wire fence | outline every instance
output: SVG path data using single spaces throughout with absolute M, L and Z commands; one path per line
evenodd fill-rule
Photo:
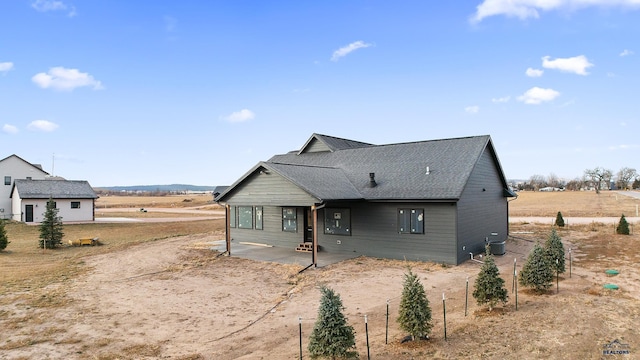
M 401 299 L 401 294 L 387 299 L 386 303 L 377 304 L 368 313 L 345 314 L 356 331 L 356 347 L 360 358 L 369 359 L 373 357 L 382 358 L 389 353 L 386 346 L 408 340 L 407 334 L 400 327 L 397 321 Z M 448 285 L 448 292 L 427 291 L 431 311 L 433 327 L 429 338 L 447 341 L 451 336 L 455 336 L 456 325 L 462 323 L 467 316 L 474 316 L 475 312 L 485 307 L 478 305 L 472 294 L 475 287 L 475 282 L 482 264 L 478 262 L 478 273 Z M 520 265 L 514 256 L 513 264 L 502 265 L 508 268 L 506 275 L 502 276 L 508 293 L 507 305 L 517 312 L 519 307 L 518 300 L 518 269 Z M 311 358 L 307 348 L 317 317 L 298 316 L 299 339 L 298 359 Z M 573 256 L 570 247 L 565 255 L 568 270 L 567 275 L 571 278 Z M 555 290 L 559 292 L 558 273 L 553 278 L 556 286 Z M 447 327 L 455 331 L 447 333 Z M 523 238 L 519 240 L 536 241 Z M 348 304 L 344 304 L 348 311 Z

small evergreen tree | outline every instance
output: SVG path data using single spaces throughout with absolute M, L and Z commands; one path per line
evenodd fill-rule
M 8 240 L 5 227 L 5 220 L 0 220 L 0 251 L 3 251 L 7 246 L 10 242 Z
M 550 288 L 552 284 L 554 274 L 552 266 L 547 253 L 543 247 L 538 243 L 536 243 L 529 255 L 524 265 L 519 277 L 519 284 L 526 287 L 532 287 L 538 292 L 543 292 Z
M 565 273 L 565 253 L 563 244 L 560 238 L 555 229 L 552 230 L 545 244 L 545 249 L 549 258 L 551 265 L 553 270 L 559 273 Z
M 495 263 L 494 259 L 487 250 L 487 256 L 485 257 L 483 265 L 475 282 L 475 289 L 472 294 L 479 305 L 489 304 L 489 312 L 493 309 L 498 302 L 506 303 L 508 297 L 506 288 L 504 286 L 505 282 L 499 275 L 499 270 Z
M 564 227 L 565 225 L 565 223 L 562 215 L 560 211 L 558 211 L 555 222 L 555 225 L 559 227 Z
M 348 325 L 345 317 L 342 312 L 344 309 L 340 296 L 331 289 L 324 286 L 320 288 L 322 295 L 318 312 L 318 316 L 313 329 L 308 347 L 310 353 L 312 358 L 325 357 L 333 359 L 340 358 L 353 358 L 358 356 L 355 350 L 355 333 L 353 327 Z
M 44 215 L 44 219 L 40 226 L 40 235 L 39 248 L 54 248 L 61 244 L 64 234 L 63 232 L 62 217 L 58 216 L 58 210 L 55 206 L 55 203 L 51 197 L 47 202 L 47 207 Z
M 415 341 L 416 338 L 427 338 L 433 326 L 432 321 L 431 309 L 423 286 L 420 282 L 416 274 L 413 274 L 410 267 L 404 277 L 404 282 L 401 301 L 399 311 L 399 316 L 397 320 L 401 329 L 409 333 Z
M 623 213 L 618 224 L 616 228 L 616 233 L 619 234 L 628 235 L 630 234 L 629 225 L 625 217 Z

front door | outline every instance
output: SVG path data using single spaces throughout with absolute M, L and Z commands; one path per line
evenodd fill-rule
M 312 242 L 313 240 L 313 210 L 312 212 L 310 208 L 305 208 L 304 225 L 305 230 L 304 233 L 304 242 Z
M 33 205 L 25 205 L 25 222 L 33 222 Z

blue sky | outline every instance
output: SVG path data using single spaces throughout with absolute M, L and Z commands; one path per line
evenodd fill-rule
M 572 179 L 597 166 L 616 172 L 625 166 L 640 170 L 640 0 L 597 0 L 327 1 L 243 1 L 7 0 L 0 2 L 0 158 L 15 154 L 64 178 L 87 180 L 94 186 L 185 183 L 200 185 L 229 185 L 259 161 L 301 147 L 313 132 L 378 144 L 491 134 L 507 178 L 528 179 L 534 174 Z

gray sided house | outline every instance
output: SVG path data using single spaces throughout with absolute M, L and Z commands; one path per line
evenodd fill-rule
M 256 165 L 215 199 L 227 208 L 227 250 L 231 252 L 231 242 L 248 242 L 295 249 L 310 249 L 314 266 L 322 252 L 370 256 L 374 257 L 460 264 L 475 254 L 484 252 L 486 242 L 505 241 L 508 234 L 508 198 L 515 196 L 509 189 L 490 136 L 482 136 L 382 145 L 375 145 L 313 133 L 300 150 L 278 155 Z
M 97 196 L 90 184 L 86 181 L 51 179 L 41 180 L 35 180 L 15 179 L 11 195 L 13 220 L 29 223 L 38 223 L 43 221 L 47 203 L 51 198 L 55 203 L 63 222 L 95 221 L 95 200 Z

